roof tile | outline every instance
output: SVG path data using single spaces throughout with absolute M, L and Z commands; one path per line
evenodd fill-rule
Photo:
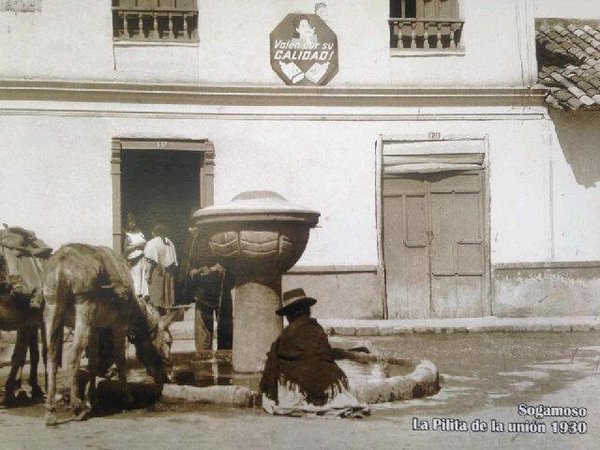
M 585 105 L 589 107 L 590 106 L 595 105 L 595 101 L 593 99 L 586 95 L 583 96 L 578 99 Z
M 569 91 L 565 90 L 557 90 L 555 94 L 554 95 L 555 98 L 561 101 L 566 101 L 572 97 L 572 95 Z
M 583 107 L 583 103 L 577 99 L 573 97 L 566 102 L 571 109 L 574 110 L 578 110 L 582 105 Z
M 547 104 L 559 109 L 576 110 L 580 108 L 600 107 L 600 21 L 582 21 L 571 19 L 541 19 L 536 22 L 537 30 L 536 34 L 539 68 L 538 81 L 548 88 Z
M 600 76 L 597 78 L 591 78 L 588 80 L 590 84 L 592 84 L 595 88 L 600 89 Z

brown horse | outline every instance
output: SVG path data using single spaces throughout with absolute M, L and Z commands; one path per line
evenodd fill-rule
M 125 260 L 106 247 L 98 247 L 81 244 L 68 244 L 60 248 L 49 260 L 44 272 L 43 295 L 45 302 L 44 318 L 49 342 L 48 355 L 48 383 L 46 424 L 52 425 L 57 423 L 55 402 L 57 369 L 62 359 L 63 326 L 74 327 L 73 351 L 70 357 L 71 407 L 76 419 L 82 419 L 91 411 L 96 392 L 96 376 L 103 376 L 112 363 L 116 363 L 119 382 L 126 400 L 131 403 L 132 399 L 127 390 L 125 360 L 126 335 L 135 346 L 137 356 L 157 384 L 168 382 L 166 364 L 172 339 L 168 329 L 172 316 L 159 317 L 157 312 L 143 301 L 136 298 L 128 266 Z M 78 374 L 82 353 L 87 347 L 89 381 L 86 386 L 84 399 L 80 399 Z M 107 347 L 111 354 L 106 355 Z
M 16 404 L 15 391 L 20 382 L 20 376 L 25 362 L 28 349 L 30 353 L 30 363 L 29 384 L 31 388 L 31 396 L 33 401 L 43 401 L 43 393 L 38 383 L 37 368 L 40 356 L 38 346 L 38 330 L 41 331 L 42 344 L 43 348 L 42 353 L 44 364 L 46 364 L 46 343 L 43 320 L 43 305 L 31 303 L 31 297 L 35 294 L 35 290 L 41 288 L 42 268 L 42 260 L 4 247 L 0 247 L 0 329 L 7 331 L 17 331 L 15 345 L 11 359 L 11 369 L 5 385 L 5 393 L 4 404 L 9 405 Z

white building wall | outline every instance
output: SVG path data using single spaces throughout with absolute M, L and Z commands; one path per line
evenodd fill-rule
M 110 175 L 110 140 L 106 122 L 85 118 L 70 120 L 63 117 L 17 117 L 3 116 L 0 120 L 0 133 L 2 137 L 0 173 L 1 188 L 0 214 L 1 222 L 28 227 L 36 231 L 39 236 L 54 245 L 72 242 L 86 242 L 96 244 L 110 244 L 107 233 L 112 213 Z
M 240 85 L 283 85 L 271 68 L 269 60 L 269 34 L 289 12 L 314 13 L 315 0 L 298 0 L 292 3 L 283 1 L 245 0 L 242 7 L 238 0 L 199 0 L 199 41 L 198 45 L 119 46 L 112 43 L 112 21 L 109 1 L 44 0 L 41 12 L 27 13 L 0 12 L 0 76 L 6 78 L 27 78 L 116 81 L 120 80 Z M 429 57 L 391 57 L 389 45 L 389 0 L 331 0 L 327 9 L 327 22 L 339 38 L 339 71 L 329 86 L 498 86 L 529 86 L 535 80 L 532 5 L 522 0 L 498 0 L 491 2 L 476 0 L 460 0 L 460 15 L 465 21 L 463 37 L 464 55 Z
M 494 313 L 516 315 L 577 313 L 588 314 L 600 311 L 594 302 L 600 249 L 597 227 L 600 217 L 599 113 L 562 113 L 544 117 L 545 108 L 520 107 L 519 98 L 503 99 L 514 106 L 488 106 L 496 101 L 460 97 L 436 106 L 420 106 L 422 98 L 414 96 L 412 106 L 367 107 L 350 98 L 345 106 L 308 106 L 272 105 L 236 106 L 237 96 L 218 104 L 138 104 L 135 95 L 122 103 L 8 100 L 0 102 L 0 184 L 0 221 L 33 229 L 53 247 L 72 241 L 112 245 L 112 195 L 110 168 L 111 138 L 210 139 L 216 149 L 215 202 L 224 202 L 245 189 L 273 189 L 293 201 L 322 212 L 319 228 L 314 230 L 299 266 L 376 266 L 380 259 L 377 250 L 375 143 L 379 135 L 464 135 L 488 138 L 490 235 Z M 222 85 L 283 86 L 269 64 L 269 32 L 290 12 L 312 13 L 315 1 L 301 0 L 293 2 L 246 0 L 243 8 L 234 0 L 200 0 L 198 45 L 113 46 L 110 1 L 43 0 L 41 13 L 0 13 L 0 78 Z M 600 13 L 586 1 L 532 0 L 460 0 L 461 17 L 466 21 L 463 37 L 464 55 L 430 57 L 390 57 L 387 0 L 329 0 L 326 19 L 339 39 L 339 71 L 328 87 L 456 88 L 527 87 L 536 79 L 534 17 L 600 18 Z M 362 275 L 366 281 L 361 298 L 346 310 L 347 317 L 377 317 L 380 313 L 375 271 Z M 591 261 L 589 267 L 569 266 L 564 274 L 552 263 Z M 336 299 L 325 314 L 341 316 Z M 357 287 L 364 279 L 347 275 Z M 369 308 L 361 301 L 372 298 Z M 411 106 L 411 99 L 397 103 Z
M 597 0 L 534 0 L 535 4 L 535 13 L 536 17 L 545 18 L 563 18 L 586 19 L 600 19 L 600 8 L 598 8 Z
M 489 138 L 489 164 L 491 199 L 491 264 L 552 260 L 552 243 L 548 163 L 550 156 L 543 132 L 548 125 L 545 120 L 470 120 L 418 121 L 321 121 L 214 119 L 165 120 L 157 119 L 40 116 L 0 117 L 0 128 L 6 144 L 2 146 L 2 178 L 9 181 L 2 190 L 2 221 L 33 228 L 54 246 L 73 240 L 111 245 L 112 227 L 112 191 L 110 177 L 110 142 L 112 137 L 124 137 L 209 139 L 216 145 L 215 202 L 224 202 L 243 190 L 258 189 L 276 190 L 290 200 L 321 211 L 320 227 L 313 231 L 309 245 L 299 265 L 377 265 L 377 245 L 375 181 L 375 144 L 378 135 L 423 134 L 435 131 L 443 135 L 464 134 Z M 587 207 L 594 201 L 575 193 L 565 204 L 583 203 L 578 215 L 580 222 L 591 224 L 598 219 L 598 210 Z M 587 249 L 588 258 L 600 258 L 600 246 Z M 587 234 L 581 237 L 583 243 L 590 240 Z M 568 250 L 557 251 L 556 258 Z M 566 214 L 554 211 L 555 216 Z
M 551 243 L 549 191 L 548 173 L 549 149 L 543 140 L 543 128 L 546 121 L 521 121 L 517 118 L 503 126 L 503 132 L 491 135 L 490 140 L 491 237 L 491 264 L 521 262 L 546 261 L 551 258 Z
M 551 132 L 552 164 L 552 186 L 554 237 L 554 259 L 561 261 L 581 261 L 600 260 L 600 112 L 553 112 Z

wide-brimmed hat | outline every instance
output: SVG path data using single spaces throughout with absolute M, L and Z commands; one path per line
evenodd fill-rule
M 308 297 L 305 292 L 302 288 L 295 289 L 284 292 L 283 297 L 283 306 L 276 311 L 276 315 L 284 316 L 291 310 L 301 305 L 304 305 L 309 307 L 315 304 L 317 300 L 311 297 Z

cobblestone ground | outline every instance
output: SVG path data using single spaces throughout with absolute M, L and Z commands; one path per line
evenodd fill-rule
M 174 449 L 178 448 L 253 449 L 313 449 L 462 448 L 600 448 L 600 332 L 577 333 L 486 333 L 439 335 L 413 335 L 354 339 L 363 343 L 367 340 L 378 349 L 405 358 L 426 358 L 436 362 L 443 376 L 442 391 L 431 398 L 375 406 L 370 417 L 362 420 L 270 417 L 258 410 L 217 407 L 154 404 L 123 412 L 118 411 L 83 422 L 68 422 L 54 428 L 46 428 L 43 422 L 44 408 L 38 405 L 0 410 L 0 448 L 62 449 L 79 448 L 119 448 Z M 584 418 L 547 417 L 538 419 L 518 414 L 518 404 L 581 407 L 588 409 Z M 561 433 L 560 421 L 586 422 L 587 429 L 585 434 Z M 486 431 L 443 431 L 460 428 L 463 421 L 468 428 L 477 419 L 489 426 Z M 510 424 L 528 422 L 529 432 L 508 432 Z M 504 431 L 491 432 L 492 421 L 505 427 Z M 431 431 L 417 431 L 412 428 L 427 423 Z M 539 433 L 541 426 L 531 427 L 533 421 L 545 425 L 545 433 Z M 0 371 L 2 384 L 8 370 L 5 366 Z M 553 432 L 551 423 L 556 421 L 557 433 Z M 61 385 L 65 386 L 65 378 L 61 377 Z

